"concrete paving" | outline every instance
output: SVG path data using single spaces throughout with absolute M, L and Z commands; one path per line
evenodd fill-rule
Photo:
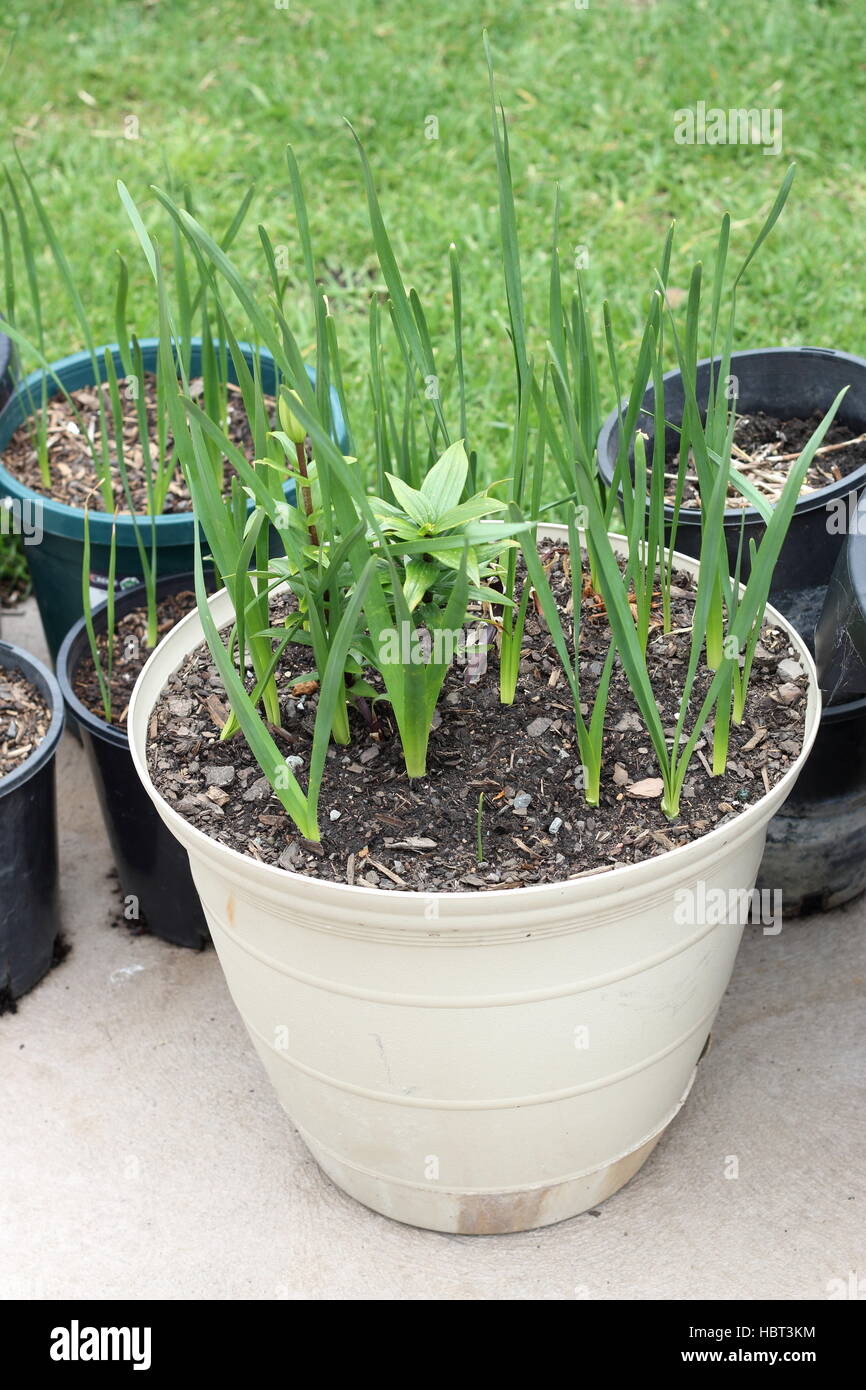
M 455 1237 L 406 1228 L 368 1211 L 340 1193 L 317 1168 L 276 1101 L 229 997 L 214 951 L 194 954 L 111 925 L 120 904 L 109 877 L 110 857 L 83 752 L 67 733 L 59 760 L 63 919 L 71 955 L 0 1023 L 0 1297 L 83 1298 L 421 1300 L 825 1298 L 858 1280 L 866 1297 L 866 1120 L 866 949 L 866 899 L 820 917 L 787 924 L 777 937 L 750 928 L 689 1103 L 636 1179 L 597 1211 L 543 1231 L 506 1237 Z M 30 603 L 20 617 L 4 618 L 4 637 L 44 654 L 36 612 Z

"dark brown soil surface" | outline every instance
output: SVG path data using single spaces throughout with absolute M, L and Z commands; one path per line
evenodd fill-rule
M 601 805 L 590 809 L 583 799 L 571 697 L 545 626 L 534 614 L 527 621 L 516 700 L 511 707 L 499 703 L 497 659 L 492 653 L 486 674 L 472 682 L 470 667 L 455 664 L 448 674 L 430 741 L 427 776 L 409 782 L 386 703 L 376 704 L 378 728 L 353 713 L 351 747 L 330 749 L 319 808 L 322 845 L 313 848 L 299 836 L 241 738 L 218 742 L 226 712 L 220 680 L 204 645 L 191 655 L 169 682 L 151 720 L 148 761 L 156 787 L 192 823 L 219 841 L 264 862 L 322 879 L 425 892 L 516 887 L 551 882 L 656 856 L 701 836 L 763 797 L 796 758 L 802 745 L 807 685 L 806 675 L 778 664 L 794 657 L 783 632 L 766 627 L 758 648 L 744 722 L 731 731 L 728 769 L 722 777 L 710 777 L 711 733 L 707 730 L 689 769 L 679 819 L 670 821 L 662 814 L 656 761 L 622 669 L 615 666 L 605 724 Z M 672 732 L 688 654 L 688 631 L 693 605 L 692 580 L 685 574 L 676 576 L 671 634 L 654 629 L 648 645 L 652 679 L 664 725 Z M 308 767 L 316 693 L 292 687 L 310 663 L 307 650 L 289 648 L 278 675 L 284 726 L 274 735 L 288 758 L 300 759 L 298 776 Z M 606 616 L 590 593 L 584 598 L 581 649 L 583 694 L 591 707 L 608 642 Z M 570 586 L 563 570 L 562 546 L 542 546 L 558 602 L 565 607 Z M 477 861 L 476 820 L 481 792 L 483 861 Z M 691 703 L 696 710 L 710 678 L 704 672 Z
M 733 463 L 771 503 L 778 500 L 792 467 L 823 418 L 819 412 L 808 419 L 795 418 L 783 420 L 760 413 L 738 417 L 735 427 Z M 866 434 L 858 432 L 843 424 L 834 423 L 828 431 L 824 441 L 807 473 L 800 496 L 831 486 L 866 464 Z M 699 487 L 691 459 L 684 484 L 682 507 L 700 507 Z M 671 503 L 676 498 L 678 453 L 675 449 L 666 459 L 666 496 Z M 746 508 L 749 504 L 733 486 L 728 492 L 728 508 Z
M 0 667 L 0 780 L 15 770 L 36 750 L 47 734 L 51 723 L 51 711 L 45 700 L 35 687 L 18 671 Z
M 147 645 L 147 609 L 137 609 L 116 620 L 112 675 L 110 683 L 112 723 L 121 728 L 125 727 L 129 701 L 135 683 L 152 650 Z M 91 654 L 88 646 L 75 672 L 72 683 L 75 694 L 90 712 L 103 721 L 106 715 Z M 187 590 L 166 597 L 157 604 L 159 640 L 195 606 L 195 593 Z M 108 640 L 107 633 L 96 633 L 103 673 L 107 674 Z
M 108 425 L 108 436 L 113 459 L 115 454 L 113 419 L 108 387 L 105 383 L 71 392 L 85 432 L 66 398 L 59 394 L 49 401 L 47 409 L 48 450 L 52 481 L 50 495 L 53 500 L 79 508 L 87 503 L 95 510 L 104 510 L 101 490 L 97 488 L 93 459 L 87 436 L 100 440 L 99 395 L 103 397 Z M 123 435 L 125 460 L 136 513 L 147 514 L 147 478 L 139 433 L 136 401 L 127 397 L 121 381 L 121 399 L 124 415 Z M 20 424 L 3 451 L 2 464 L 16 479 L 38 493 L 47 495 L 39 468 L 34 425 L 31 419 Z M 229 409 L 228 432 L 232 442 L 253 460 L 252 434 L 239 388 L 229 383 Z M 192 503 L 182 474 L 177 470 L 167 490 L 164 514 L 189 511 Z M 156 379 L 152 373 L 145 373 L 144 388 L 150 431 L 151 458 L 157 460 Z M 118 473 L 113 469 L 115 503 L 122 513 L 129 510 Z M 265 398 L 272 420 L 275 407 L 272 397 Z M 193 396 L 201 383 L 190 382 Z M 234 472 L 226 463 L 227 482 Z M 172 446 L 170 434 L 166 444 L 170 456 Z

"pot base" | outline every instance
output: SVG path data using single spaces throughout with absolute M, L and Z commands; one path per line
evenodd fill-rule
M 642 1167 L 687 1099 L 696 1074 L 695 1068 L 682 1098 L 662 1126 L 636 1148 L 599 1168 L 555 1182 L 505 1190 L 440 1189 L 431 1184 L 402 1182 L 348 1162 L 292 1121 L 319 1166 L 339 1189 L 381 1215 L 408 1225 L 450 1234 L 469 1235 L 501 1235 L 528 1231 L 552 1225 L 577 1216 L 607 1200 L 628 1183 Z

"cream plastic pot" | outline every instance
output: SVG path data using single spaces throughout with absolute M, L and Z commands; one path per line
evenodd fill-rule
M 754 886 L 768 823 L 792 789 L 817 732 L 821 701 L 811 656 L 796 632 L 771 608 L 767 616 L 784 629 L 810 679 L 804 745 L 796 762 L 763 799 L 696 842 L 644 862 L 554 884 L 515 889 L 425 895 L 325 882 L 257 862 L 212 840 L 187 822 L 155 790 L 146 767 L 146 742 L 151 712 L 170 675 L 204 639 L 197 613 L 190 613 L 156 648 L 135 686 L 129 713 L 130 747 L 139 776 L 166 824 L 189 853 L 192 871 L 228 986 L 283 1106 L 320 1165 L 336 1184 L 371 1208 L 403 1222 L 447 1232 L 487 1234 L 528 1230 L 572 1217 L 612 1195 L 637 1172 L 685 1101 L 732 970 L 743 924 L 701 920 L 701 904 Z M 218 627 L 234 619 L 225 590 L 209 601 Z M 546 527 L 545 537 L 565 538 L 564 528 Z M 696 562 L 681 557 L 681 568 L 696 572 Z

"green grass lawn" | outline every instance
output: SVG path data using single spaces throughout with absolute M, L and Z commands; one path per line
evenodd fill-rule
M 554 182 L 562 187 L 561 249 L 567 264 L 579 245 L 588 248 L 587 288 L 597 324 L 602 299 L 610 298 L 624 355 L 633 351 L 660 243 L 672 217 L 680 223 L 673 285 L 686 287 L 692 259 L 710 254 L 722 211 L 732 210 L 734 252 L 742 253 L 754 235 L 792 158 L 800 169 L 784 216 L 750 273 L 740 303 L 738 346 L 811 343 L 862 352 L 866 287 L 859 262 L 866 209 L 864 71 L 859 10 L 843 0 L 760 0 L 746 7 L 720 6 L 713 0 L 591 0 L 583 11 L 570 0 L 537 4 L 347 0 L 325 9 L 294 0 L 284 10 L 269 0 L 104 0 L 98 7 L 80 0 L 6 1 L 0 20 L 0 53 L 6 53 L 0 97 L 7 150 L 15 140 L 60 228 L 99 338 L 113 338 L 114 248 L 134 263 L 141 316 L 150 314 L 147 279 L 114 187 L 119 175 L 142 201 L 167 167 L 194 186 L 198 212 L 208 226 L 222 227 L 250 181 L 258 186 L 251 217 L 238 242 L 237 259 L 266 285 L 255 224 L 264 221 L 275 243 L 297 249 L 283 147 L 292 141 L 304 172 L 321 274 L 331 288 L 353 396 L 366 395 L 367 299 L 378 282 L 356 154 L 342 117 L 350 118 L 365 141 L 406 280 L 418 287 L 434 328 L 447 323 L 449 242 L 461 248 L 465 286 L 468 388 L 483 472 L 501 472 L 513 397 L 497 236 L 496 188 L 481 29 L 490 28 L 501 98 L 508 111 L 530 318 L 538 351 L 543 351 L 548 244 Z M 772 158 L 759 147 L 677 145 L 673 112 L 700 102 L 719 107 L 779 107 L 783 113 L 783 154 Z M 47 334 L 55 356 L 81 346 L 73 317 L 46 264 Z M 289 314 L 312 352 L 306 302 L 300 294 Z M 151 226 L 164 223 L 150 198 Z
M 18 539 L 0 531 L 0 607 L 7 602 L 12 603 L 17 596 L 26 591 L 29 586 L 26 563 L 22 546 Z

